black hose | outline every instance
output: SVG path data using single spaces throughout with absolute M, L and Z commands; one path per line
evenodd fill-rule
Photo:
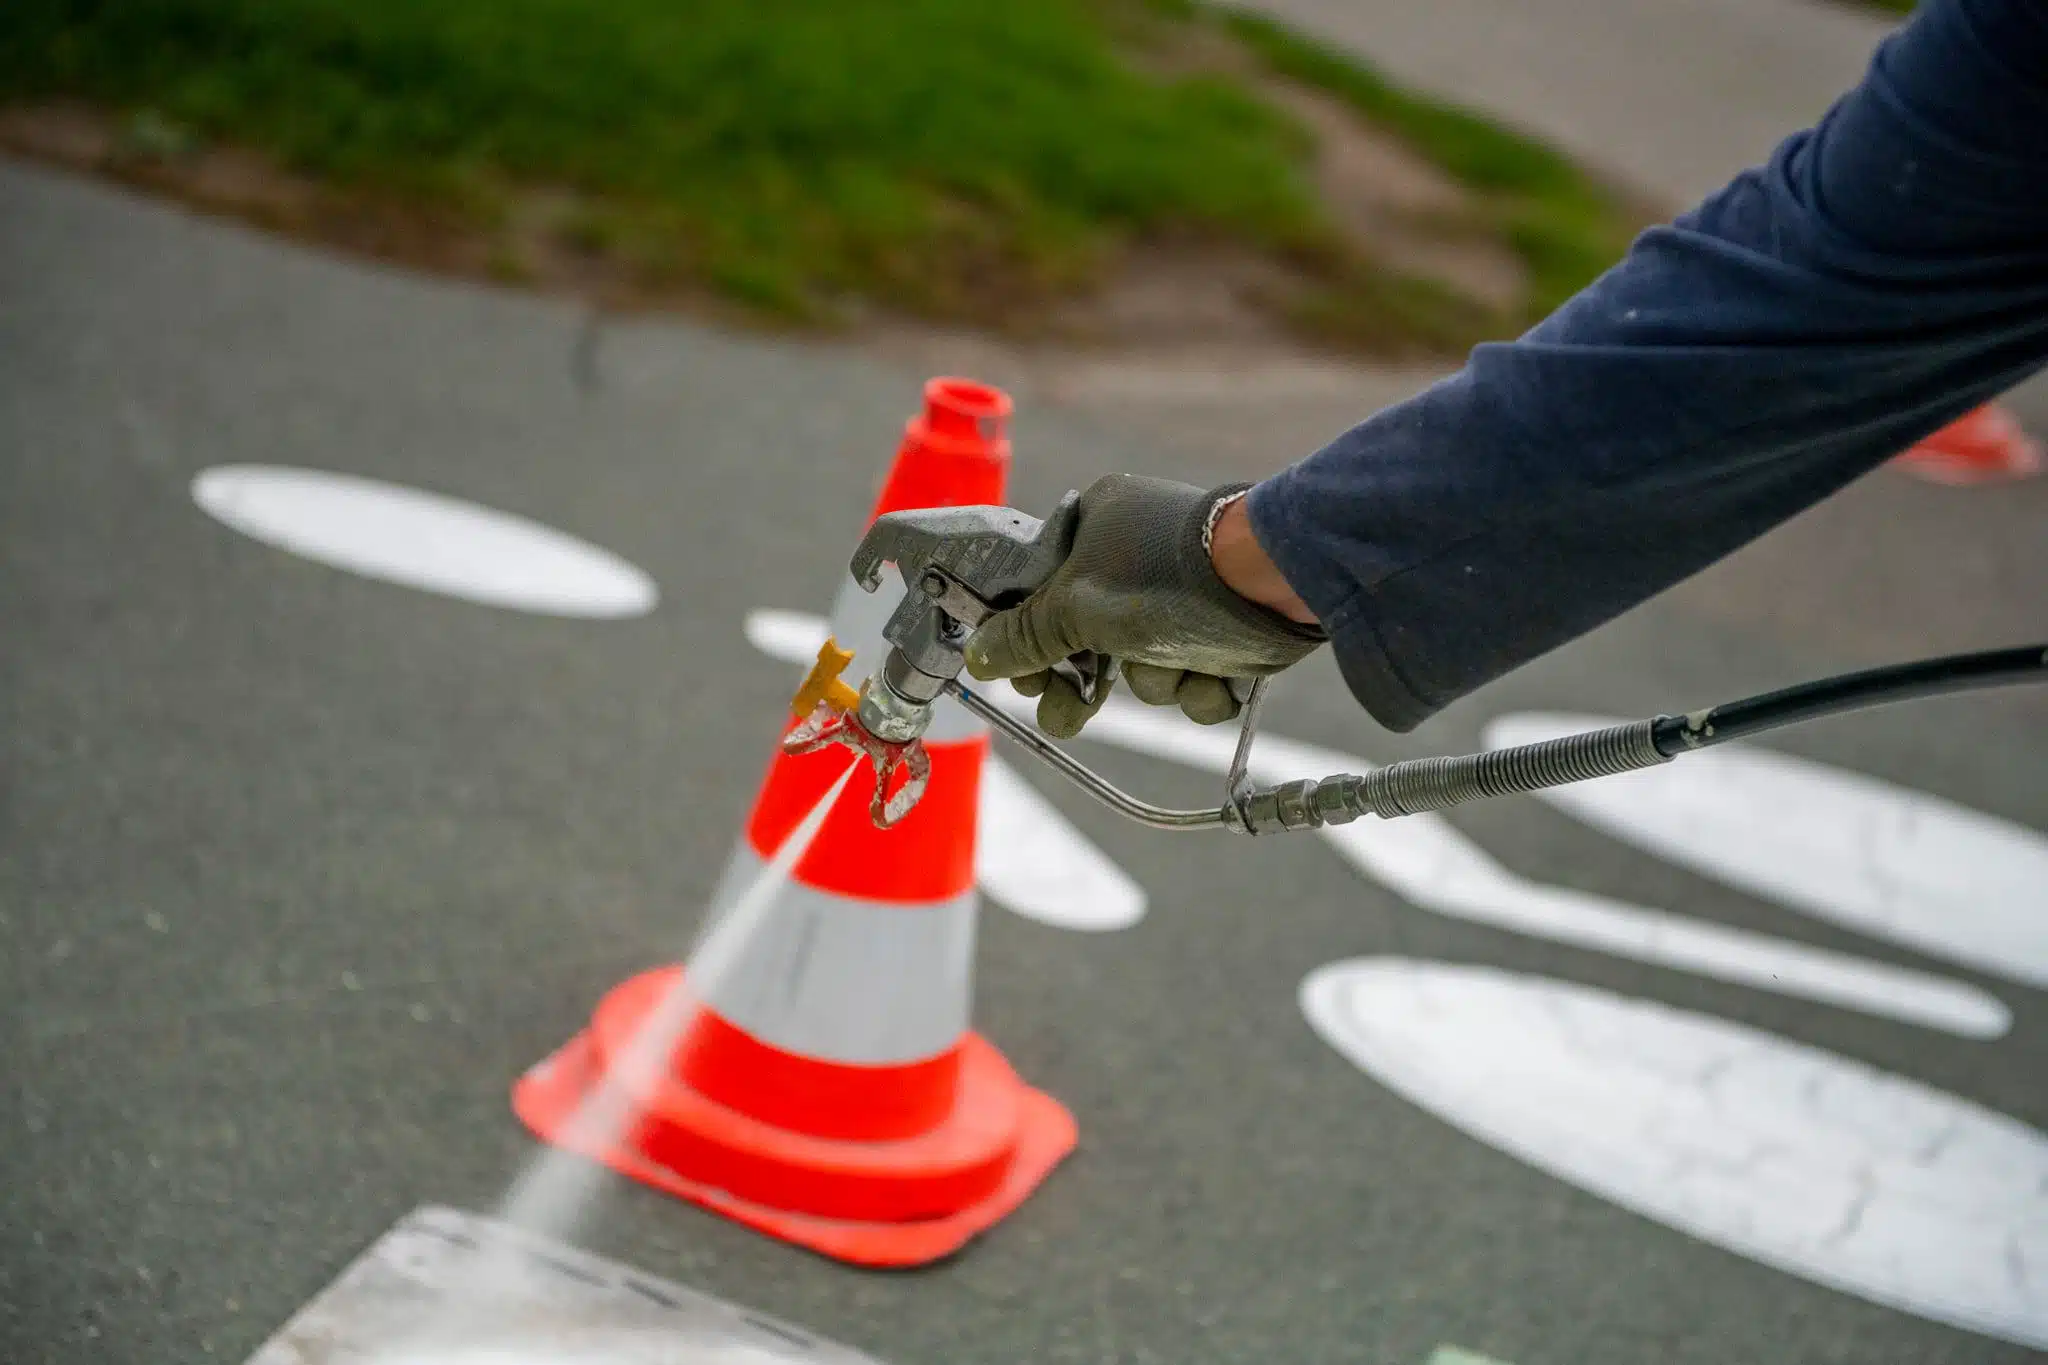
M 1653 722 L 1652 739 L 1658 751 L 1666 757 L 1790 725 L 1873 706 L 2007 684 L 2048 681 L 2048 644 L 2036 644 L 1916 661 L 1827 678 L 1735 701 L 1684 716 L 1660 716 Z
M 1832 677 L 1678 716 L 1667 715 L 1601 730 L 1471 755 L 1405 760 L 1362 776 L 1347 774 L 1286 783 L 1248 793 L 1223 814 L 1229 827 L 1252 832 L 1305 829 L 1348 823 L 1369 814 L 1384 819 L 1442 809 L 1477 799 L 1528 792 L 1660 765 L 1683 753 L 1786 726 L 1867 707 L 2006 684 L 2048 681 L 2048 643 L 1923 660 Z

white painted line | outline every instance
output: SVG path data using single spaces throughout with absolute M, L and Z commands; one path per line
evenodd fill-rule
M 695 1361 L 742 1365 L 875 1365 L 876 1361 L 803 1329 L 511 1225 L 443 1208 L 418 1208 L 385 1234 L 248 1360 L 247 1365 L 658 1365 Z
M 813 614 L 777 609 L 756 609 L 748 612 L 743 622 L 743 632 L 749 643 L 761 653 L 784 662 L 806 666 L 812 664 L 829 634 L 829 625 L 823 617 Z
M 1004 761 L 992 754 L 984 762 L 978 812 L 976 875 L 980 890 L 1015 914 L 1058 928 L 1088 932 L 1114 931 L 1136 925 L 1148 908 L 1145 891 Z M 748 613 L 742 626 L 747 640 L 765 655 L 794 664 L 809 664 L 828 635 L 829 624 L 818 615 L 762 608 Z
M 1860 932 L 2024 984 L 2048 989 L 2048 837 L 2020 825 L 1870 777 L 1768 750 L 1733 744 L 1689 754 L 1658 768 L 1541 792 L 1541 798 L 1613 837 L 1751 894 Z M 1500 748 L 1615 723 L 1593 715 L 1520 714 L 1500 718 L 1487 728 L 1487 744 Z
M 1572 984 L 1481 968 L 1371 957 L 1319 968 L 1303 982 L 1300 1004 L 1316 1031 L 1346 1058 L 1407 1099 L 1491 1146 L 1648 1218 L 1786 1272 L 1919 1316 L 2030 1346 L 2048 1349 L 2048 1137 L 2010 1118 L 1898 1076 L 1738 1025 Z
M 1353 868 L 1425 910 L 1495 928 L 1915 1024 L 1969 1038 L 1999 1038 L 2011 1028 L 2011 1012 L 2001 1001 L 1971 984 L 1655 910 L 1576 890 L 1527 881 L 1506 869 L 1441 815 L 1424 814 L 1391 821 L 1366 819 L 1319 834 Z M 1171 711 L 1146 707 L 1118 696 L 1089 724 L 1082 737 L 1217 774 L 1226 773 L 1235 748 L 1235 726 L 1200 727 Z M 1254 744 L 1251 767 L 1256 780 L 1267 783 L 1365 770 L 1377 766 L 1357 756 L 1264 734 Z M 785 612 L 754 612 L 747 619 L 747 637 L 759 647 L 800 664 L 810 662 L 825 634 L 821 620 Z M 1007 710 L 1028 720 L 1035 704 L 998 684 L 983 694 Z M 1221 834 L 1173 837 L 1228 839 Z
M 1147 897 L 1142 888 L 1063 817 L 1041 794 L 993 754 L 983 764 L 975 874 L 981 889 L 1012 912 L 1056 928 L 1090 932 L 1118 931 L 1136 924 L 1146 912 Z
M 231 528 L 278 549 L 377 580 L 483 604 L 554 616 L 611 619 L 645 615 L 659 602 L 658 589 L 647 573 L 608 551 L 522 517 L 418 489 L 317 470 L 254 465 L 212 467 L 196 476 L 190 491 L 199 508 Z
M 1357 870 L 1422 908 L 1458 919 L 1798 998 L 1808 999 L 1973 1038 L 1995 1038 L 2010 1030 L 2011 1013 L 2004 1003 L 1975 985 L 1638 906 L 1577 890 L 1527 881 L 1509 871 L 1437 813 L 1384 821 L 1370 818 L 1320 831 L 1320 836 Z M 1200 728 L 1174 714 L 1117 699 L 1092 721 L 1083 736 L 1223 775 L 1234 751 L 1234 727 Z M 1363 758 L 1275 736 L 1262 736 L 1254 745 L 1250 771 L 1263 784 L 1375 767 Z M 1003 705 L 1029 705 L 1001 690 L 989 689 Z
M 1449 1345 L 1440 1345 L 1432 1351 L 1424 1365 L 1509 1365 L 1507 1362 Z

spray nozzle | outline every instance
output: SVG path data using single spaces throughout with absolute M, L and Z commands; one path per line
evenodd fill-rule
M 921 740 L 922 722 L 901 739 L 883 739 L 863 721 L 872 694 L 879 696 L 888 690 L 878 675 L 857 690 L 840 677 L 855 656 L 829 637 L 821 647 L 816 661 L 792 700 L 792 709 L 800 722 L 786 734 L 782 746 L 787 755 L 809 754 L 836 743 L 868 758 L 876 776 L 870 812 L 875 826 L 886 829 L 901 820 L 920 801 L 930 776 L 930 761 Z M 892 794 L 889 789 L 900 771 L 904 780 Z

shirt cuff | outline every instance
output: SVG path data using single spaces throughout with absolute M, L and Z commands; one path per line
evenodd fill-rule
M 1369 600 L 1358 584 L 1313 550 L 1304 537 L 1291 529 L 1312 524 L 1291 506 L 1292 496 L 1284 472 L 1253 487 L 1246 499 L 1247 513 L 1256 540 L 1290 585 L 1316 615 L 1329 636 L 1338 667 L 1353 696 L 1375 721 L 1394 733 L 1408 733 L 1442 708 L 1423 699 L 1401 678 L 1383 644 L 1369 609 Z

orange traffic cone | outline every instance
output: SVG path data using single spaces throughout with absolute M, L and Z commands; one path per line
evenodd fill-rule
M 669 966 L 626 980 L 601 1002 L 588 1029 L 516 1082 L 514 1110 L 537 1135 L 772 1235 L 845 1261 L 874 1266 L 918 1265 L 948 1254 L 1016 1208 L 1077 1142 L 1075 1122 L 1060 1102 L 1024 1084 L 994 1047 L 968 1029 L 975 920 L 974 839 L 980 767 L 989 742 L 985 729 L 948 700 L 925 735 L 933 772 L 924 800 L 891 830 L 877 830 L 868 815 L 874 774 L 863 764 L 829 812 L 788 882 L 716 971 Z M 1002 502 L 1009 454 L 1007 395 L 969 380 L 937 379 L 926 385 L 924 413 L 912 420 L 874 511 Z M 776 756 L 712 908 L 711 924 L 732 908 L 785 839 L 845 771 L 846 753 Z M 901 592 L 892 579 L 878 595 L 845 585 L 833 616 L 834 635 L 870 667 L 880 658 L 882 626 Z M 625 1093 L 613 1122 L 592 1124 L 577 1113 L 598 1091 Z
M 1922 440 L 1892 461 L 1894 467 L 1924 480 L 1945 485 L 1964 485 L 2008 481 L 2041 473 L 2045 463 L 2042 446 L 2029 438 L 2016 419 L 1997 405 L 1984 405 Z

